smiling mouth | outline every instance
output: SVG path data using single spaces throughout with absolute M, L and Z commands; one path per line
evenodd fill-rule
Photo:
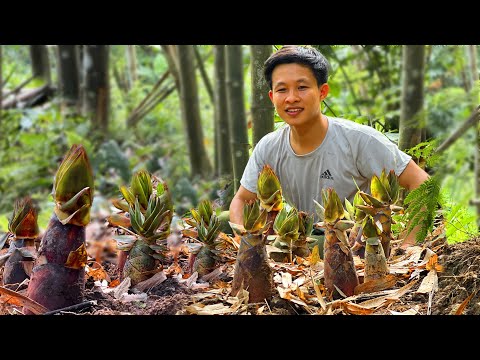
M 297 114 L 303 110 L 302 108 L 289 108 L 291 109 L 286 109 L 285 112 L 289 114 Z

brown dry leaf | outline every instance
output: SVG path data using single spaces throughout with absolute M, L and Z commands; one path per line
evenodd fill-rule
M 475 291 L 474 293 L 470 294 L 460 305 L 454 314 L 455 315 L 462 315 L 463 313 L 463 312 L 470 301 L 476 293 Z
M 131 224 L 130 218 L 126 217 L 123 213 L 114 213 L 106 218 L 107 221 L 113 226 L 121 226 L 125 228 L 130 228 Z
M 291 296 L 290 296 L 288 300 L 292 302 L 302 306 L 306 309 L 308 310 L 309 309 L 307 304 L 304 301 L 293 295 Z
M 215 304 L 208 305 L 198 304 L 194 304 L 187 306 L 185 310 L 190 314 L 203 315 L 221 315 L 231 313 L 233 312 L 231 308 L 222 304 L 223 303 L 219 303 Z
M 233 238 L 222 232 L 220 232 L 217 239 L 221 240 L 225 244 L 234 249 L 237 250 L 239 249 L 239 245 Z
M 295 256 L 295 260 L 294 258 L 295 263 L 296 263 L 300 266 L 304 264 L 307 264 L 306 260 L 303 258 L 296 255 Z
M 349 314 L 358 315 L 369 315 L 375 311 L 376 310 L 370 309 L 372 308 L 367 308 L 357 304 L 349 302 L 340 302 L 341 306 L 343 310 L 344 311 Z
M 86 267 L 86 271 L 87 275 L 91 277 L 95 280 L 104 280 L 110 281 L 110 277 L 103 267 L 97 268 L 98 269 L 93 269 L 89 267 Z
M 118 286 L 120 284 L 120 280 L 118 279 L 116 279 L 112 281 L 108 284 L 109 289 L 110 288 L 112 288 Z
M 66 261 L 65 266 L 66 267 L 74 269 L 81 269 L 85 267 L 87 263 L 87 253 L 86 248 L 84 243 L 81 244 L 77 250 L 73 251 L 70 252 Z
M 305 294 L 301 289 L 300 287 L 297 287 L 296 292 L 297 295 L 300 299 L 306 303 L 308 302 L 308 299 L 307 299 Z
M 432 270 L 433 269 L 438 272 L 443 272 L 443 266 L 438 263 L 438 256 L 437 254 L 433 254 L 429 259 L 426 265 L 426 269 L 428 270 Z
M 312 281 L 315 292 L 318 300 L 323 310 L 326 310 L 326 304 L 319 287 L 315 281 L 312 274 L 312 271 L 310 270 L 311 281 Z
M 22 302 L 21 301 L 18 297 L 14 297 L 7 295 L 1 295 L 0 293 L 0 303 L 5 303 L 16 306 L 20 307 L 22 306 Z
M 414 280 L 404 286 L 393 293 L 359 303 L 362 307 L 371 308 L 378 308 L 382 306 L 396 301 L 405 294 L 416 284 L 417 280 Z
M 13 291 L 0 286 L 0 294 L 4 294 L 2 297 L 6 296 L 11 297 L 17 299 L 19 304 L 24 307 L 31 311 L 33 313 L 37 315 L 43 314 L 47 312 L 49 310 L 42 305 L 32 300 L 27 297 L 17 293 Z M 6 301 L 10 302 L 10 300 Z
M 291 299 L 291 289 L 287 288 L 286 290 L 285 288 L 281 286 L 277 286 L 277 290 L 279 293 L 280 297 L 284 299 L 289 300 Z
M 165 274 L 168 276 L 172 275 L 173 274 L 178 274 L 182 273 L 182 269 L 180 265 L 177 263 L 173 263 L 165 270 Z
M 435 270 L 430 270 L 427 275 L 422 281 L 419 287 L 416 292 L 417 293 L 431 293 L 429 292 L 434 291 L 438 290 L 438 276 Z
M 194 229 L 185 229 L 181 230 L 183 236 L 194 238 L 196 239 L 198 235 L 198 232 Z
M 376 292 L 387 289 L 393 287 L 395 284 L 397 279 L 394 274 L 388 274 L 381 278 L 365 282 L 360 284 L 355 287 L 354 292 L 355 294 Z

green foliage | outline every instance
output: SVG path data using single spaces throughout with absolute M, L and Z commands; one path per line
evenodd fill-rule
M 405 214 L 407 226 L 407 233 L 410 233 L 418 224 L 422 225 L 416 235 L 416 242 L 422 242 L 430 231 L 432 230 L 436 213 L 441 203 L 443 202 L 440 190 L 440 183 L 437 177 L 433 176 L 420 185 L 418 188 L 411 191 L 404 200 L 404 204 L 406 208 Z
M 450 203 L 444 205 L 444 209 L 443 213 L 445 218 L 446 226 L 445 233 L 448 243 L 452 243 L 461 242 L 477 236 L 479 235 L 476 220 L 476 213 L 471 209 L 466 208 L 461 204 Z
M 105 195 L 113 195 L 118 193 L 118 189 L 121 184 L 128 183 L 130 180 L 131 173 L 128 159 L 115 140 L 111 139 L 100 145 L 99 149 L 95 152 L 95 156 L 91 159 L 92 166 L 94 173 L 104 175 L 98 177 L 98 191 Z
M 410 155 L 418 159 L 423 159 L 426 161 L 426 165 L 430 167 L 438 163 L 440 159 L 440 155 L 437 153 L 435 151 L 438 146 L 438 139 L 432 139 L 427 141 L 422 142 L 411 148 L 405 151 Z

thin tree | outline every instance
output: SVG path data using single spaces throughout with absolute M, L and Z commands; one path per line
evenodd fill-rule
M 251 113 L 253 129 L 253 146 L 255 146 L 262 137 L 268 133 L 274 131 L 274 107 L 268 96 L 269 88 L 263 74 L 263 66 L 265 61 L 272 53 L 272 45 L 250 45 L 251 57 Z
M 62 104 L 66 106 L 75 106 L 80 111 L 80 68 L 79 45 L 58 45 L 58 81 Z
M 422 136 L 426 127 L 423 106 L 423 90 L 424 78 L 425 56 L 425 45 L 406 45 L 403 47 L 402 62 L 402 88 L 400 116 L 399 137 L 399 149 L 404 150 L 409 149 L 423 141 Z
M 201 56 L 197 48 L 198 47 L 194 47 L 194 52 L 196 60 L 197 65 L 204 84 L 210 99 L 213 104 L 214 102 L 214 96 L 212 86 L 211 84 L 204 66 L 204 61 Z
M 474 167 L 474 177 L 476 180 L 474 185 L 475 191 L 475 199 L 471 202 L 476 206 L 477 212 L 477 226 L 480 230 L 480 133 L 478 120 L 475 125 L 475 131 L 476 135 L 475 140 Z M 478 99 L 480 87 L 479 86 L 479 77 L 477 63 L 476 45 L 467 45 L 470 72 L 470 76 L 471 92 L 473 93 L 473 97 Z
M 136 82 L 138 78 L 137 71 L 137 61 L 136 50 L 134 45 L 126 45 L 126 50 L 127 72 L 127 84 L 129 90 L 133 87 Z
M 32 69 L 32 74 L 35 79 L 41 80 L 44 84 L 49 85 L 51 84 L 50 65 L 47 45 L 30 45 L 29 50 L 30 50 L 30 54 Z
M 83 65 L 83 69 L 85 73 L 84 114 L 90 118 L 92 129 L 96 131 L 96 135 L 100 141 L 107 137 L 108 131 L 110 94 L 109 81 L 109 45 L 87 45 L 84 50 Z
M 215 145 L 216 173 L 220 176 L 225 176 L 232 177 L 233 173 L 231 152 L 229 138 L 230 140 L 229 132 L 226 83 L 225 45 L 214 45 L 214 59 L 215 89 L 214 94 L 215 104 L 214 108 L 215 116 Z
M 182 118 L 185 126 L 190 158 L 191 172 L 192 177 L 199 175 L 202 179 L 212 175 L 212 168 L 208 158 L 204 143 L 204 137 L 201 122 L 198 94 L 198 89 L 194 63 L 194 50 L 192 45 L 177 45 L 178 55 L 179 75 L 181 108 Z
M 244 105 L 242 47 L 241 45 L 226 45 L 226 69 L 227 99 L 229 118 L 230 143 L 232 156 L 234 192 L 238 190 L 240 180 L 249 157 L 249 148 L 247 127 Z
M 2 52 L 2 45 L 0 45 L 0 126 L 1 128 L 2 120 L 2 111 L 3 93 L 3 85 L 2 66 L 3 61 Z

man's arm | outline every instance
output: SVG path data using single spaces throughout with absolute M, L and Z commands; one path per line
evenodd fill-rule
M 429 178 L 429 175 L 422 169 L 412 160 L 410 160 L 403 172 L 400 175 L 398 179 L 401 186 L 409 190 L 412 190 L 417 188 L 425 181 Z
M 257 198 L 256 194 L 248 190 L 240 185 L 240 186 L 232 200 L 229 208 L 230 222 L 241 225 L 243 225 L 243 207 L 245 203 L 256 199 Z
M 411 159 L 404 171 L 401 174 L 398 179 L 401 186 L 409 190 L 412 190 L 417 188 L 425 181 L 429 178 L 429 175 L 422 169 Z M 410 246 L 415 245 L 416 241 L 415 237 L 421 226 L 422 225 L 417 225 L 408 235 L 403 241 L 400 247 L 404 249 Z

